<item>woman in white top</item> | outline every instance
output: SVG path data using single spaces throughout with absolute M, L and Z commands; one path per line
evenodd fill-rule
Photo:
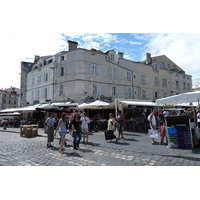
M 152 112 L 150 115 L 149 121 L 150 125 L 150 128 L 154 130 L 156 130 L 156 120 L 155 115 L 157 112 L 156 108 L 155 110 L 154 108 Z M 152 140 L 152 144 L 158 144 L 158 142 L 156 142 L 153 138 Z
M 86 143 L 84 142 L 88 143 L 89 133 L 88 129 L 88 125 L 90 122 L 89 118 L 88 118 L 84 112 L 83 111 L 82 116 L 80 119 L 81 123 L 82 121 L 81 125 L 81 129 L 83 136 L 83 142 Z M 85 140 L 86 137 L 86 142 Z

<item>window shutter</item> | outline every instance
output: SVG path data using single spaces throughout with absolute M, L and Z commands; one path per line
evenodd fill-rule
M 101 74 L 101 67 L 99 66 L 97 66 L 97 76 L 100 76 Z
M 57 68 L 57 77 L 60 77 L 60 68 Z
M 91 76 L 93 73 L 92 69 L 93 71 L 92 66 L 93 65 L 88 66 L 90 67 L 90 72 Z
M 109 66 L 108 71 L 108 77 L 111 78 L 112 78 L 112 70 Z
M 58 62 L 60 62 L 60 57 L 58 57 Z
M 101 89 L 100 85 L 97 85 L 97 95 L 99 95 L 101 91 Z
M 67 66 L 64 66 L 64 76 L 68 75 L 67 74 Z
M 67 60 L 67 55 L 65 53 L 64 58 L 64 60 Z
M 115 70 L 115 78 L 118 79 L 118 70 Z

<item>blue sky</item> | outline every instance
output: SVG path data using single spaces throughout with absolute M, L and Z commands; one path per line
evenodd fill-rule
M 200 58 L 199 54 L 200 50 L 200 33 L 77 33 L 41 33 L 43 32 L 35 33 L 28 33 L 5 33 L 0 39 L 1 44 L 0 48 L 1 54 L 5 59 L 1 62 L 6 67 L 9 59 L 9 70 L 1 71 L 1 77 L 0 88 L 11 87 L 9 86 L 20 87 L 20 61 L 33 61 L 35 55 L 43 56 L 48 55 L 53 55 L 63 50 L 68 50 L 68 40 L 72 40 L 78 42 L 78 47 L 88 49 L 95 48 L 105 52 L 110 49 L 114 49 L 117 53 L 119 51 L 124 53 L 124 58 L 135 61 L 141 61 L 145 59 L 145 55 L 148 51 L 152 56 L 165 55 L 173 61 L 188 74 L 192 75 L 194 79 L 200 78 L 200 73 L 199 68 L 200 62 Z M 8 53 L 11 49 L 13 53 L 11 60 Z M 12 77 L 11 80 L 6 77 Z
M 165 55 L 173 61 L 188 74 L 192 75 L 194 79 L 200 78 L 199 66 L 200 64 L 200 31 L 197 25 L 199 22 L 199 8 L 197 0 L 191 0 L 189 5 L 187 1 L 175 0 L 170 0 L 162 6 L 158 0 L 147 1 L 149 0 L 132 1 L 126 0 L 119 3 L 113 0 L 103 0 L 96 5 L 92 0 L 79 1 L 81 0 L 71 1 L 57 0 L 55 4 L 50 1 L 44 0 L 27 1 L 23 0 L 15 1 L 11 0 L 1 3 L 2 10 L 0 14 L 1 20 L 0 47 L 1 62 L 1 66 L 7 70 L 1 70 L 0 88 L 10 87 L 11 86 L 20 87 L 20 61 L 33 61 L 34 55 L 53 55 L 63 50 L 68 50 L 67 40 L 73 40 L 79 43 L 78 47 L 89 49 L 94 48 L 104 51 L 113 49 L 124 53 L 124 58 L 135 61 L 141 61 L 145 59 L 146 52 L 150 52 L 152 56 Z

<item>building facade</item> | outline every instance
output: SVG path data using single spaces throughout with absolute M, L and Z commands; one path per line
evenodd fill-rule
M 54 102 L 73 101 L 79 103 L 93 101 L 97 99 L 104 101 L 111 101 L 116 98 L 129 99 L 136 99 L 151 100 L 155 101 L 156 99 L 184 92 L 191 91 L 191 76 L 189 75 L 178 73 L 178 77 L 176 76 L 176 72 L 166 68 L 159 67 L 159 63 L 145 61 L 145 63 L 141 62 L 136 62 L 124 59 L 122 52 L 117 52 L 111 50 L 104 52 L 94 49 L 89 50 L 80 48 L 77 48 L 78 42 L 68 41 L 69 45 L 69 50 L 60 52 L 52 56 L 48 56 L 42 57 L 36 56 L 34 63 L 21 62 L 21 72 L 21 105 L 49 102 Z M 180 87 L 176 87 L 176 81 L 177 79 Z M 147 59 L 152 59 L 148 53 L 147 55 Z M 182 88 L 184 83 L 187 85 Z
M 19 89 L 17 88 L 12 87 L 4 90 L 0 90 L 0 110 L 8 108 L 15 108 L 19 107 Z

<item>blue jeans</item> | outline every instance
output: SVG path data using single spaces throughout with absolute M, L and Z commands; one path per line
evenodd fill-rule
M 73 145 L 75 149 L 77 146 L 79 146 L 79 144 L 81 140 L 82 136 L 82 133 L 80 132 L 73 132 L 73 138 L 74 136 Z M 78 141 L 77 139 L 78 136 Z

